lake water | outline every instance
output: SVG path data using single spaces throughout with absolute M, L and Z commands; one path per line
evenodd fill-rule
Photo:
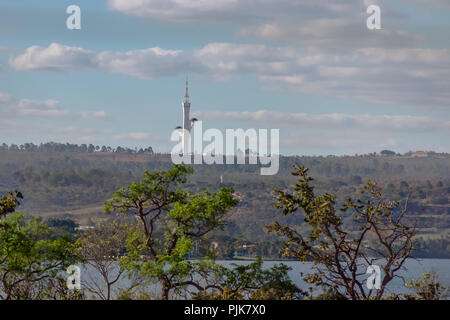
M 433 269 L 438 276 L 441 283 L 450 288 L 450 259 L 420 259 L 416 260 L 413 259 L 406 261 L 405 266 L 406 270 L 399 271 L 397 274 L 404 277 L 407 281 L 413 278 L 417 279 L 422 277 L 423 273 Z M 313 272 L 313 263 L 307 263 L 295 261 L 282 261 L 282 263 L 292 268 L 292 269 L 289 273 L 290 278 L 303 290 L 307 290 L 308 284 L 303 282 L 300 273 L 307 274 Z M 399 278 L 394 278 L 387 287 L 385 294 L 394 293 L 400 294 L 407 293 L 413 293 L 410 289 L 406 287 L 403 280 Z M 280 263 L 280 261 L 264 261 L 264 267 L 269 268 L 274 265 Z M 219 261 L 217 262 L 226 265 L 234 261 Z M 236 264 L 248 263 L 249 262 L 239 261 Z
M 434 270 L 438 276 L 441 283 L 445 286 L 450 288 L 450 259 L 410 259 L 404 265 L 407 270 L 401 270 L 396 274 L 403 276 L 407 281 L 413 278 L 417 279 L 422 277 L 423 273 L 429 271 Z M 301 278 L 300 273 L 306 274 L 311 273 L 313 264 L 308 262 L 288 261 L 263 261 L 263 268 L 270 268 L 276 264 L 282 263 L 290 267 L 289 276 L 299 287 L 308 292 L 308 286 L 310 285 L 304 283 Z M 388 285 L 385 294 L 395 293 L 399 294 L 412 293 L 412 291 L 404 285 L 404 281 L 399 278 L 394 278 Z M 93 279 L 100 279 L 97 273 L 90 268 L 82 268 L 82 280 Z M 251 263 L 251 261 L 237 260 L 220 260 L 215 261 L 225 266 L 231 267 L 231 264 L 243 265 Z M 146 289 L 157 294 L 159 285 L 153 284 Z M 125 286 L 129 283 L 127 279 L 121 279 L 118 283 L 116 287 Z

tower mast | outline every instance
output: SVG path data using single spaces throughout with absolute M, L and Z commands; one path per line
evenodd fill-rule
M 183 115 L 183 124 L 182 126 L 183 130 L 183 134 L 182 138 L 183 142 L 183 153 L 186 154 L 190 152 L 190 138 L 186 137 L 185 134 L 188 134 L 191 130 L 192 126 L 191 125 L 191 121 L 189 116 L 190 110 L 189 94 L 188 89 L 188 78 L 186 75 L 186 90 L 184 100 L 182 103 Z
M 189 103 L 189 99 L 188 86 L 188 78 L 186 75 L 186 88 L 185 99 L 184 101 Z

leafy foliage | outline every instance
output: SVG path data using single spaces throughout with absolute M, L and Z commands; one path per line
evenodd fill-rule
M 245 299 L 260 300 L 282 300 L 301 299 L 307 294 L 293 283 L 288 274 L 290 268 L 284 264 L 278 264 L 269 269 L 263 269 L 263 263 L 260 257 L 256 261 L 249 264 L 243 265 L 232 264 L 230 269 L 219 265 L 207 269 L 209 272 L 209 276 L 204 278 L 206 284 L 203 291 L 198 291 L 193 295 L 193 299 L 198 299 L 219 300 L 223 299 L 228 300 L 241 300 Z
M 114 197 L 105 204 L 105 213 L 116 212 L 126 215 L 133 215 L 141 221 L 143 233 L 133 233 L 128 240 L 127 250 L 128 256 L 121 259 L 121 265 L 131 270 L 139 270 L 140 274 L 159 281 L 162 289 L 161 298 L 168 299 L 170 292 L 186 286 L 195 282 L 184 279 L 191 274 L 193 263 L 184 258 L 193 247 L 193 239 L 202 237 L 215 229 L 223 227 L 226 213 L 237 204 L 237 200 L 233 198 L 233 188 L 224 188 L 215 193 L 211 193 L 206 190 L 200 194 L 191 194 L 185 191 L 180 187 L 187 181 L 187 175 L 192 174 L 193 170 L 185 165 L 174 165 L 171 169 L 164 171 L 145 172 L 142 181 L 134 183 L 115 192 Z M 139 259 L 140 255 L 148 255 L 150 259 L 146 260 Z
M 277 221 L 267 227 L 268 231 L 276 234 L 284 239 L 284 255 L 294 257 L 302 261 L 313 261 L 315 265 L 315 273 L 307 275 L 304 280 L 317 287 L 322 287 L 327 292 L 333 292 L 354 299 L 381 299 L 387 284 L 394 278 L 405 262 L 410 256 L 413 249 L 414 228 L 403 223 L 402 219 L 406 213 L 407 207 L 400 209 L 398 202 L 384 200 L 377 185 L 369 181 L 361 192 L 363 198 L 355 200 L 349 198 L 342 207 L 339 215 L 336 206 L 335 196 L 327 193 L 316 196 L 312 184 L 313 179 L 308 175 L 308 168 L 296 166 L 293 175 L 300 178 L 292 193 L 277 190 L 278 195 L 276 207 L 282 209 L 283 216 L 301 211 L 304 215 L 304 221 L 310 229 L 308 233 L 300 232 L 294 227 L 287 225 L 282 226 Z M 379 290 L 366 290 L 361 277 L 366 273 L 367 267 L 375 264 L 381 265 L 384 272 Z M 350 211 L 353 230 L 347 229 L 343 223 L 344 214 L 348 216 Z
M 50 231 L 48 227 L 38 219 L 19 213 L 14 213 L 18 201 L 12 193 L 9 197 L 1 198 L 0 207 L 5 209 L 11 215 L 2 217 L 0 221 L 0 299 L 32 299 L 69 298 L 79 297 L 77 293 L 69 293 L 60 285 L 62 280 L 61 275 L 68 266 L 77 262 L 74 244 L 66 237 L 62 237 L 56 240 L 47 239 Z
M 449 297 L 449 292 L 448 288 L 443 286 L 439 281 L 437 274 L 432 269 L 432 271 L 424 273 L 422 279 L 412 279 L 406 283 L 406 286 L 413 289 L 415 291 L 415 295 L 406 295 L 406 299 L 415 300 L 443 300 Z
M 20 203 L 20 199 L 23 199 L 23 195 L 19 192 L 17 191 L 13 191 L 15 192 L 10 192 L 9 191 L 7 195 L 2 195 L 0 198 L 0 218 L 4 217 L 5 216 L 10 213 L 14 212 L 16 208 Z
M 259 166 L 249 165 L 210 166 L 202 165 L 194 166 L 195 174 L 189 176 L 183 190 L 192 193 L 199 193 L 206 189 L 215 192 L 222 187 L 233 187 L 240 200 L 227 221 L 231 222 L 224 232 L 214 231 L 217 236 L 227 235 L 235 239 L 254 243 L 271 242 L 272 248 L 277 244 L 275 238 L 266 235 L 263 228 L 276 217 L 280 222 L 301 227 L 302 219 L 296 215 L 279 216 L 278 211 L 273 208 L 273 188 L 286 189 L 296 181 L 290 174 L 293 163 L 298 163 L 310 169 L 309 173 L 318 179 L 313 182 L 317 192 L 323 193 L 328 192 L 336 196 L 337 205 L 344 203 L 347 197 L 359 198 L 358 191 L 367 179 L 377 182 L 378 187 L 393 200 L 401 201 L 409 195 L 409 213 L 404 222 L 413 223 L 417 221 L 418 237 L 423 237 L 422 250 L 414 252 L 414 257 L 450 257 L 450 201 L 450 156 L 445 154 L 428 153 L 428 157 L 416 158 L 411 154 L 397 155 L 372 154 L 350 156 L 280 157 L 280 172 L 274 176 L 259 176 Z M 114 191 L 141 178 L 146 170 L 150 172 L 171 169 L 170 155 L 133 152 L 117 152 L 97 150 L 88 153 L 89 146 L 72 146 L 45 143 L 37 152 L 32 145 L 0 148 L 0 195 L 11 189 L 21 190 L 27 197 L 20 203 L 23 210 L 48 217 L 69 218 L 82 225 L 86 225 L 89 218 L 96 220 L 102 218 L 102 206 Z M 268 258 L 278 258 L 277 249 L 269 252 L 256 252 Z M 350 224 L 351 220 L 344 220 L 344 224 Z

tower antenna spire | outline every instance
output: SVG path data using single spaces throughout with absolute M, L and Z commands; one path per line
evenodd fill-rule
M 186 76 L 186 86 L 185 101 L 188 102 L 189 100 L 188 85 L 188 76 Z

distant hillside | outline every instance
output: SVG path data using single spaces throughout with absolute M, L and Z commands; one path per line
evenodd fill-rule
M 368 178 L 382 186 L 387 197 L 397 200 L 403 200 L 411 193 L 409 208 L 410 219 L 418 222 L 423 239 L 433 239 L 448 238 L 450 227 L 450 155 L 442 154 L 429 154 L 416 156 L 412 153 L 405 155 L 371 155 L 338 157 L 334 156 L 322 157 L 280 157 L 280 172 L 274 176 L 261 176 L 258 165 L 194 165 L 195 173 L 189 180 L 186 187 L 194 192 L 207 188 L 214 190 L 221 186 L 232 186 L 236 191 L 236 195 L 240 200 L 240 204 L 230 215 L 230 223 L 227 233 L 253 241 L 258 241 L 267 237 L 262 227 L 276 219 L 294 224 L 301 224 L 301 219 L 297 216 L 281 217 L 274 207 L 273 189 L 286 189 L 295 182 L 295 177 L 290 175 L 294 163 L 309 167 L 318 192 L 329 192 L 337 195 L 340 201 L 349 196 L 358 196 L 358 191 Z M 89 151 L 51 150 L 45 151 L 0 149 L 0 193 L 15 189 L 22 191 L 25 197 L 21 210 L 46 217 L 57 216 L 71 217 L 83 225 L 102 216 L 103 202 L 111 197 L 115 190 L 140 178 L 145 170 L 165 170 L 171 166 L 170 155 L 131 151 L 119 152 L 95 151 L 95 147 Z

